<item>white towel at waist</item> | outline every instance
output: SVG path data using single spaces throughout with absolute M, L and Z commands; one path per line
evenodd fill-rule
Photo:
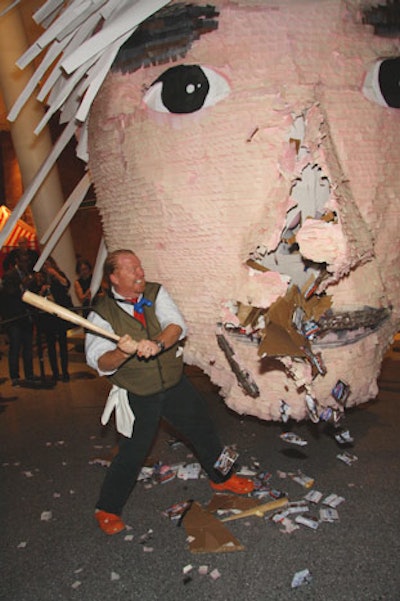
M 135 417 L 129 404 L 127 391 L 115 385 L 113 385 L 107 399 L 103 413 L 101 417 L 101 422 L 104 426 L 107 424 L 114 409 L 115 409 L 115 418 L 116 428 L 118 432 L 127 437 L 132 437 L 133 428 Z

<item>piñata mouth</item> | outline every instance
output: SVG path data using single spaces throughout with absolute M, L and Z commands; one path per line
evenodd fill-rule
M 327 373 L 320 351 L 327 348 L 343 347 L 355 343 L 379 330 L 390 317 L 391 311 L 386 308 L 375 308 L 366 306 L 359 310 L 335 313 L 329 309 L 319 320 L 305 323 L 304 331 L 296 330 L 292 323 L 286 330 L 273 324 L 273 328 L 254 328 L 247 326 L 239 327 L 231 323 L 218 324 L 217 333 L 217 341 L 236 377 L 238 383 L 245 393 L 256 399 L 260 394 L 258 386 L 250 371 L 241 362 L 239 357 L 236 353 L 236 348 L 244 344 L 254 346 L 261 359 L 268 358 L 278 359 L 287 356 L 307 361 L 311 364 L 314 376 L 319 374 L 323 376 Z M 261 309 L 252 308 L 258 316 L 256 323 L 260 324 Z M 268 339 L 268 335 L 275 339 L 271 344 Z
M 311 320 L 307 321 L 297 330 L 315 347 L 324 348 L 346 346 L 355 343 L 380 329 L 386 321 L 390 318 L 391 310 L 387 308 L 377 308 L 366 306 L 361 309 L 352 311 L 334 312 L 330 310 L 317 321 Z M 258 347 L 264 338 L 268 334 L 260 328 L 238 327 L 225 322 L 224 329 L 229 338 L 244 344 Z

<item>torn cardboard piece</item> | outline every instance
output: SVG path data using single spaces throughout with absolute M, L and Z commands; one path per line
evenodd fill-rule
M 305 335 L 297 330 L 292 318 L 297 309 L 301 309 L 303 317 L 302 321 L 307 322 L 313 319 L 316 323 L 322 317 L 331 306 L 332 302 L 330 296 L 314 297 L 305 300 L 303 293 L 295 286 L 291 286 L 284 297 L 278 298 L 270 307 L 266 315 L 266 319 L 265 336 L 262 341 L 259 348 L 259 355 L 278 356 L 306 357 L 306 350 L 310 351 L 310 345 L 309 341 Z
M 186 514 L 183 520 L 183 523 L 187 533 L 191 538 L 189 544 L 189 548 L 192 553 L 229 552 L 244 550 L 244 546 L 240 543 L 222 523 L 207 511 L 202 508 L 197 502 L 193 502 L 191 509 Z

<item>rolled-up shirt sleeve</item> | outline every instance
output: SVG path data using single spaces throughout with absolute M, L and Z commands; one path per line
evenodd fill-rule
M 161 285 L 155 303 L 155 311 L 162 330 L 171 324 L 178 325 L 182 330 L 179 340 L 185 339 L 187 332 L 186 325 L 182 315 L 175 303 L 165 288 Z M 115 349 L 117 345 L 115 341 L 87 332 L 85 338 L 85 351 L 87 364 L 98 372 L 100 376 L 105 376 L 112 375 L 116 370 L 104 372 L 98 368 L 98 361 L 101 356 L 107 352 Z M 111 325 L 99 315 L 95 311 L 91 311 L 88 316 L 88 320 L 95 325 L 99 326 L 111 333 L 115 333 Z M 119 306 L 128 313 L 132 314 L 133 309 L 131 305 L 124 303 L 119 303 Z

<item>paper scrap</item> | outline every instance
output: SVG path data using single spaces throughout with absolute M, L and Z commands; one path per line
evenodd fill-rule
M 318 519 L 311 516 L 305 516 L 300 514 L 296 516 L 295 521 L 298 524 L 300 524 L 308 527 L 315 530 L 318 529 L 319 524 L 319 520 Z
M 340 504 L 346 500 L 342 497 L 336 494 L 332 493 L 332 494 L 327 496 L 323 501 L 323 504 L 335 508 Z
M 198 479 L 201 471 L 201 465 L 198 463 L 191 463 L 186 465 L 180 466 L 177 472 L 178 479 L 186 480 L 191 479 Z
M 308 569 L 304 569 L 295 573 L 292 580 L 291 587 L 295 588 L 302 585 L 311 583 L 312 577 Z
M 329 507 L 325 507 L 320 509 L 320 520 L 324 522 L 334 522 L 339 520 L 339 515 L 336 509 Z
M 191 564 L 187 564 L 187 565 L 183 567 L 182 571 L 184 575 L 188 574 L 189 573 L 193 570 L 193 565 Z
M 315 504 L 319 503 L 323 495 L 320 491 L 314 490 L 307 492 L 307 494 L 304 498 L 308 501 Z
M 210 573 L 210 577 L 214 580 L 216 580 L 221 577 L 221 574 L 217 568 L 216 568 Z
M 288 443 L 293 444 L 300 446 L 304 446 L 308 444 L 308 442 L 296 434 L 291 432 L 285 432 L 280 435 L 281 439 Z
M 358 460 L 357 456 L 346 451 L 342 453 L 337 455 L 336 454 L 337 460 L 338 459 L 343 462 L 347 465 L 350 466 Z
M 300 471 L 298 471 L 297 474 L 290 474 L 291 479 L 296 482 L 305 488 L 311 488 L 314 484 L 314 479 L 304 474 Z

